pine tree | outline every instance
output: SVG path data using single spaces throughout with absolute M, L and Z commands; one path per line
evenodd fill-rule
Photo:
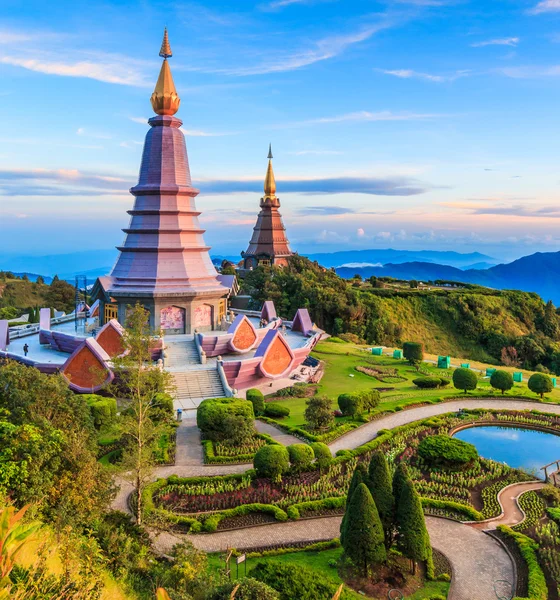
M 386 561 L 387 556 L 384 541 L 383 529 L 375 503 L 367 486 L 362 482 L 356 488 L 346 508 L 346 526 L 343 546 L 345 554 L 351 559 L 354 564 L 361 572 L 363 576 L 367 576 L 371 565 L 378 564 Z
M 380 451 L 375 451 L 372 456 L 369 464 L 368 475 L 368 486 L 377 507 L 383 526 L 385 537 L 386 548 L 388 549 L 392 546 L 394 527 L 394 501 L 390 469 L 385 455 Z
M 348 492 L 347 493 L 346 506 L 348 506 L 350 502 L 352 496 L 355 490 L 361 483 L 365 483 L 367 480 L 367 469 L 364 463 L 358 463 L 353 473 Z M 341 523 L 340 532 L 340 539 L 342 545 L 345 533 L 345 529 L 347 517 L 347 510 L 344 515 Z
M 416 563 L 419 561 L 431 561 L 431 547 L 421 503 L 420 497 L 416 491 L 411 480 L 408 478 L 401 484 L 396 514 L 396 519 L 398 534 L 398 546 L 400 551 L 411 560 L 413 574 L 416 574 Z

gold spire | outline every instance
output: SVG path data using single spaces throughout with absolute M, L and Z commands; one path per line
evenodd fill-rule
M 180 99 L 176 91 L 168 61 L 167 59 L 172 56 L 168 38 L 167 28 L 165 27 L 163 41 L 159 55 L 164 59 L 154 91 L 151 97 L 151 102 L 154 112 L 159 115 L 173 115 L 178 111 L 180 103 Z
M 272 164 L 272 157 L 271 144 L 269 147 L 268 159 L 269 159 L 267 171 L 265 179 L 264 187 L 264 191 L 265 197 L 269 197 L 274 198 L 276 193 L 276 186 L 274 174 Z

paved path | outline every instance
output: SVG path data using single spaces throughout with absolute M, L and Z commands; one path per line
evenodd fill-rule
M 457 411 L 462 408 L 467 409 L 483 408 L 501 410 L 537 410 L 560 415 L 560 405 L 539 403 L 521 400 L 506 400 L 490 398 L 471 399 L 467 398 L 414 408 L 391 414 L 364 425 L 339 438 L 329 445 L 333 454 L 342 449 L 354 449 L 374 439 L 380 429 L 389 429 L 433 416 Z
M 286 433 L 274 426 L 256 419 L 255 424 L 256 429 L 260 433 L 264 433 L 269 435 L 278 442 L 286 446 L 297 443 L 302 443 L 302 440 L 292 435 Z
M 512 526 L 520 523 L 526 518 L 518 503 L 520 496 L 529 491 L 542 489 L 546 485 L 542 482 L 527 482 L 510 485 L 504 488 L 498 495 L 498 500 L 502 508 L 503 515 L 499 518 L 478 523 L 471 523 L 474 528 L 485 530 L 494 530 L 500 525 Z
M 482 532 L 459 523 L 433 517 L 427 517 L 426 521 L 433 547 L 444 553 L 452 565 L 453 573 L 452 584 L 448 600 L 496 600 L 494 581 L 501 579 L 513 582 L 514 574 L 513 567 L 508 555 L 497 541 Z M 208 552 L 222 551 L 229 547 L 241 550 L 276 544 L 291 544 L 304 541 L 311 542 L 331 539 L 339 535 L 341 517 L 328 517 L 324 518 L 260 526 L 242 530 L 204 534 L 189 535 L 188 539 L 197 547 Z M 154 537 L 154 544 L 158 551 L 166 553 L 184 536 L 162 533 Z

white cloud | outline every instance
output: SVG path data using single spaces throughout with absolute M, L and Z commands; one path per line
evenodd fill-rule
M 32 71 L 50 75 L 86 78 L 108 83 L 133 86 L 144 87 L 151 85 L 144 75 L 137 61 L 122 56 L 99 53 L 87 53 L 88 58 L 83 60 L 70 61 L 64 56 L 55 56 L 39 53 L 35 56 L 19 56 L 6 55 L 0 56 L 0 63 L 22 68 Z
M 331 36 L 316 41 L 313 48 L 278 58 L 275 57 L 258 65 L 251 67 L 242 67 L 230 69 L 222 69 L 218 71 L 237 76 L 247 76 L 290 71 L 298 69 L 338 56 L 351 46 L 365 41 L 380 31 L 390 27 L 393 23 L 387 18 L 383 18 L 379 23 L 364 28 L 354 33 Z
M 518 45 L 520 38 L 518 37 L 510 37 L 506 38 L 502 38 L 489 40 L 478 42 L 471 44 L 471 47 L 482 47 L 495 45 L 500 46 L 509 46 L 514 47 Z
M 387 75 L 389 75 L 403 79 L 420 79 L 438 83 L 451 82 L 463 77 L 467 76 L 472 72 L 469 70 L 459 70 L 449 75 L 437 75 L 415 71 L 410 69 L 404 69 L 390 70 L 376 69 L 379 71 Z
M 511 78 L 522 79 L 526 79 L 542 77 L 555 77 L 560 76 L 560 65 L 554 65 L 550 66 L 529 66 L 507 67 L 496 70 L 501 74 Z
M 396 114 L 389 111 L 372 112 L 366 111 L 360 111 L 336 116 L 313 119 L 293 124 L 295 125 L 321 124 L 347 122 L 366 122 L 403 121 L 426 120 L 444 116 L 439 114 L 407 113 Z M 285 124 L 280 127 L 285 127 Z
M 129 117 L 129 120 L 134 121 L 132 122 L 138 123 L 144 125 L 146 125 L 148 121 L 148 117 Z
M 120 147 L 131 149 L 134 148 L 138 146 L 142 146 L 143 144 L 142 142 L 136 141 L 124 141 L 119 144 Z
M 111 135 L 93 132 L 91 132 L 81 127 L 76 132 L 76 134 L 82 136 L 97 139 L 112 139 Z
M 528 12 L 535 15 L 551 12 L 560 12 L 560 0 L 543 0 L 534 7 Z

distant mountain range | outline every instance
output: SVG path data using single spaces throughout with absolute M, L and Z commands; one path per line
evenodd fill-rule
M 433 281 L 439 279 L 477 284 L 498 289 L 513 289 L 536 292 L 545 300 L 552 300 L 556 305 L 560 304 L 560 252 L 552 253 L 537 253 L 519 259 L 510 263 L 497 265 L 486 269 L 472 269 L 462 270 L 453 266 L 423 262 L 407 262 L 399 264 L 389 263 L 382 266 L 370 267 L 343 267 L 336 269 L 337 273 L 344 278 L 350 278 L 359 273 L 364 279 L 373 276 L 385 276 L 408 280 L 413 279 L 424 281 Z
M 464 254 L 452 251 L 415 251 L 388 249 L 370 249 L 368 250 L 354 250 L 325 253 L 305 254 L 310 260 L 315 261 L 325 267 L 363 266 L 363 267 L 416 262 L 429 263 L 453 266 L 461 269 L 468 268 L 485 268 L 495 265 L 499 262 L 491 257 L 477 252 Z

